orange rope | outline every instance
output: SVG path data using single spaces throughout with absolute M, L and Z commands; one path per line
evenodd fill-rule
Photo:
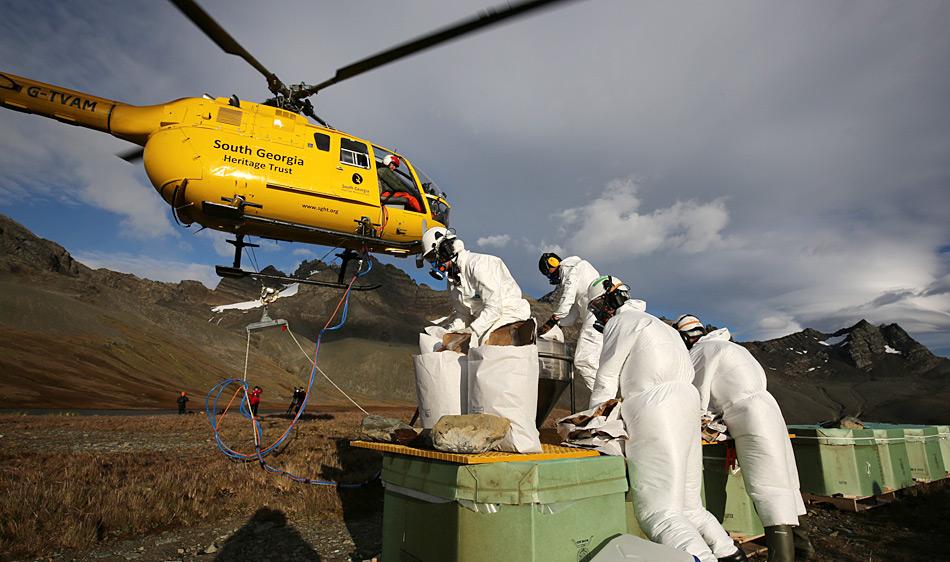
M 359 272 L 352 278 L 333 312 L 329 318 L 323 329 L 326 330 L 331 324 L 338 313 L 357 278 Z M 256 451 L 258 460 L 263 463 L 263 458 L 261 455 L 261 450 L 269 448 L 284 438 L 294 426 L 303 410 L 298 410 L 297 414 L 285 430 L 283 434 L 266 447 L 261 447 L 259 443 Z M 232 396 L 222 413 L 217 419 L 216 426 L 213 433 L 218 433 L 217 428 L 226 415 L 231 404 L 239 392 L 244 391 L 246 398 L 247 394 L 245 387 L 239 387 Z M 249 410 L 251 417 L 252 429 L 256 443 L 258 433 L 254 424 L 256 420 L 253 410 Z

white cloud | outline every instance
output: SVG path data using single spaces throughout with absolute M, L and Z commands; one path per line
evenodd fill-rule
M 631 178 L 611 180 L 600 195 L 581 206 L 564 210 L 555 216 L 561 222 L 560 233 L 564 238 L 564 245 L 594 259 L 612 259 L 650 254 L 659 250 L 680 250 L 687 253 L 693 253 L 724 245 L 721 232 L 729 222 L 728 211 L 722 198 L 704 204 L 693 200 L 678 201 L 668 207 L 641 213 L 642 200 L 638 195 L 639 187 Z
M 758 323 L 758 337 L 762 339 L 770 339 L 783 336 L 788 334 L 802 330 L 802 326 L 798 323 L 789 315 L 779 313 L 769 316 L 763 317 Z
M 212 289 L 217 286 L 220 279 L 215 273 L 214 268 L 209 265 L 157 259 L 151 257 L 124 253 L 108 253 L 92 251 L 75 253 L 74 258 L 93 269 L 106 268 L 115 271 L 132 274 L 140 277 L 157 281 L 170 282 L 179 282 L 185 280 L 195 280 Z
M 317 255 L 311 250 L 307 248 L 298 248 L 293 250 L 292 254 L 296 256 L 313 257 Z
M 476 243 L 480 247 L 486 247 L 503 248 L 508 245 L 511 239 L 511 235 L 503 234 L 501 235 L 494 235 L 478 238 Z
M 56 200 L 65 204 L 83 203 L 120 215 L 120 235 L 137 240 L 145 240 L 178 235 L 171 223 L 169 208 L 150 185 L 145 185 L 139 175 L 140 166 L 131 165 L 115 157 L 115 153 L 126 148 L 128 144 L 85 130 L 65 127 L 52 121 L 39 124 L 16 119 L 11 130 L 0 136 L 0 165 L 5 172 L 0 182 L 0 193 L 7 202 L 36 197 Z M 22 142 L 28 136 L 31 142 Z
M 235 251 L 235 247 L 227 242 L 227 240 L 232 238 L 233 235 L 220 231 L 206 229 L 200 232 L 203 235 L 211 237 L 212 245 L 216 253 L 220 256 L 233 259 Z

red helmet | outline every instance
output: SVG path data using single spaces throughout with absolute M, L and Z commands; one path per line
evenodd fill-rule
M 386 155 L 383 160 L 383 165 L 386 166 L 393 164 L 397 167 L 400 167 L 401 161 L 398 156 L 394 155 Z

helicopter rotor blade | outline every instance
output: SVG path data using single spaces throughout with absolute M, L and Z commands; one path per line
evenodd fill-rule
M 117 156 L 126 162 L 133 163 L 140 160 L 144 157 L 144 148 L 138 147 L 133 149 L 123 152 L 118 153 Z
M 501 8 L 489 9 L 470 18 L 381 52 L 342 68 L 338 69 L 334 77 L 319 84 L 305 87 L 299 94 L 302 97 L 310 96 L 327 87 L 366 72 L 482 29 L 535 10 L 569 0 L 528 0 Z
M 286 91 L 286 86 L 245 49 L 206 12 L 193 0 L 170 0 L 180 11 L 200 29 L 220 48 L 225 52 L 242 58 L 268 79 L 268 84 L 273 92 L 276 86 L 282 91 Z

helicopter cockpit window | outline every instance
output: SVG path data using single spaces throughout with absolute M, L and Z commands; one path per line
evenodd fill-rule
M 324 151 L 330 151 L 330 136 L 322 133 L 314 133 L 314 139 L 315 145 L 319 150 Z
M 429 176 L 417 167 L 414 168 L 421 181 L 423 189 L 427 195 L 445 198 L 445 194 L 441 190 Z
M 340 159 L 342 163 L 367 169 L 370 168 L 367 145 L 360 142 L 345 138 L 341 138 L 341 148 Z
M 413 179 L 407 163 L 403 162 L 393 170 L 383 165 L 383 160 L 388 156 L 398 156 L 381 148 L 374 146 L 374 153 L 377 170 L 382 205 L 400 207 L 410 211 L 419 212 L 425 212 L 421 201 L 420 192 Z
M 449 213 L 450 209 L 447 204 L 443 202 L 443 200 L 431 195 L 427 195 L 427 197 L 432 216 L 432 218 L 441 223 L 448 228 L 449 225 Z

